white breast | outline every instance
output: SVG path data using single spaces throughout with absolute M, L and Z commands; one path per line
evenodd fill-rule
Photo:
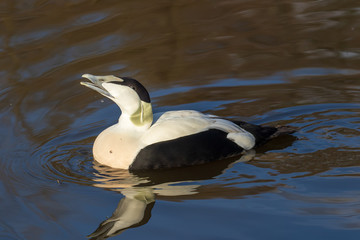
M 133 161 L 139 151 L 143 147 L 139 140 L 139 136 L 130 134 L 126 131 L 120 131 L 123 129 L 119 129 L 117 125 L 114 125 L 104 130 L 96 139 L 94 143 L 93 150 L 93 154 L 96 161 L 102 164 L 116 168 L 128 169 L 129 166 Z

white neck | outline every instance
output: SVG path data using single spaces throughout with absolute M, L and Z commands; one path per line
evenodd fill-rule
M 136 133 L 141 133 L 146 131 L 151 125 L 151 123 L 149 124 L 139 125 L 139 126 L 134 124 L 132 121 L 130 116 L 126 114 L 121 114 L 121 116 L 120 116 L 117 124 L 116 124 L 118 128 L 128 132 L 131 133 L 131 132 L 135 134 Z
M 118 127 L 124 130 L 131 132 L 143 132 L 150 128 L 153 118 L 152 108 L 150 103 L 148 103 L 141 101 L 141 103 L 139 106 L 138 110 L 131 114 L 131 115 L 126 112 L 122 112 L 118 122 Z

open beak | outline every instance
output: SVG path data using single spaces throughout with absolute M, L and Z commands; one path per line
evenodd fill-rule
M 106 82 L 104 78 L 104 76 L 96 76 L 89 74 L 83 74 L 82 77 L 87 79 L 91 81 L 90 82 L 86 82 L 84 81 L 80 82 L 80 84 L 90 88 L 109 98 L 113 99 L 114 98 L 102 85 L 102 83 Z

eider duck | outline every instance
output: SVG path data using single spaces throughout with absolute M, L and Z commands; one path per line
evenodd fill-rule
M 101 164 L 116 168 L 135 170 L 144 170 L 180 167 L 201 164 L 242 154 L 243 152 L 251 149 L 282 133 L 288 129 L 256 125 L 240 121 L 230 121 L 214 115 L 205 114 L 192 110 L 170 111 L 154 115 L 152 109 L 149 93 L 142 84 L 133 78 L 125 77 L 117 77 L 112 75 L 104 76 L 95 76 L 87 73 L 81 76 L 89 80 L 81 84 L 94 90 L 112 100 L 119 106 L 121 113 L 118 123 L 107 128 L 98 135 L 93 146 L 93 155 L 95 160 Z

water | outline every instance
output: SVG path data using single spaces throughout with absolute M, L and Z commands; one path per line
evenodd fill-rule
M 358 239 L 360 235 L 360 110 L 359 5 L 357 1 L 194 1 L 17 1 L 0 2 L 0 133 L 2 138 L 0 152 L 0 239 L 84 239 L 98 229 L 93 238 L 109 227 L 112 239 L 259 239 Z M 98 94 L 79 85 L 80 77 L 84 73 L 131 76 L 141 81 L 149 90 L 155 111 L 178 109 L 191 109 L 235 119 L 240 119 L 260 124 L 296 126 L 299 130 L 291 137 L 272 141 L 257 150 L 251 161 L 235 159 L 200 166 L 149 173 L 133 174 L 100 166 L 93 162 L 91 148 L 94 139 L 104 128 L 116 122 L 119 112 L 116 106 Z

